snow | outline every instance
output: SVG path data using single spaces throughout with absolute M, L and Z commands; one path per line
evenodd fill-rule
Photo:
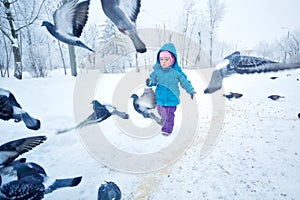
M 47 78 L 29 78 L 25 75 L 22 81 L 12 78 L 1 78 L 0 85 L 14 93 L 18 101 L 29 114 L 41 120 L 42 125 L 40 130 L 34 131 L 27 129 L 22 122 L 0 121 L 1 144 L 14 139 L 34 135 L 44 135 L 48 137 L 47 141 L 24 155 L 28 160 L 42 165 L 51 178 L 58 178 L 83 176 L 82 182 L 75 188 L 68 188 L 59 190 L 47 195 L 44 199 L 96 199 L 99 186 L 104 181 L 114 181 L 121 189 L 123 199 L 187 199 L 191 200 L 206 199 L 297 199 L 300 195 L 299 189 L 300 183 L 300 148 L 299 144 L 300 119 L 296 116 L 300 111 L 300 80 L 300 70 L 293 70 L 267 74 L 237 75 L 224 79 L 224 93 L 237 92 L 244 94 L 243 98 L 230 100 L 221 97 L 222 91 L 211 95 L 203 94 L 206 84 L 201 77 L 201 71 L 185 70 L 197 92 L 196 97 L 193 101 L 182 91 L 181 96 L 182 105 L 176 112 L 176 126 L 173 134 L 168 137 L 162 136 L 156 126 L 153 135 L 143 135 L 143 130 L 148 130 L 148 125 L 152 122 L 142 118 L 133 111 L 130 98 L 123 100 L 127 106 L 126 111 L 130 116 L 130 120 L 125 120 L 112 117 L 99 124 L 84 128 L 80 131 L 75 130 L 61 135 L 55 135 L 57 130 L 74 126 L 77 122 L 74 94 L 78 78 L 64 76 L 62 72 L 55 71 Z M 130 157 L 119 160 L 119 167 L 106 167 L 99 159 L 85 141 L 84 134 L 97 135 L 93 130 L 100 130 L 109 143 L 121 151 L 137 155 L 145 156 L 159 152 L 166 147 L 174 143 L 180 147 L 181 143 L 177 139 L 182 137 L 180 131 L 186 117 L 182 115 L 186 103 L 192 107 L 196 106 L 199 110 L 194 110 L 198 117 L 190 119 L 192 125 L 197 125 L 190 145 L 180 151 L 179 155 L 166 163 L 158 170 L 144 172 L 124 171 L 125 164 L 130 165 Z M 101 77 L 96 88 L 95 98 L 104 103 L 111 103 L 113 99 L 113 92 L 122 78 L 127 75 L 121 74 L 114 75 L 108 74 Z M 201 151 L 206 140 L 210 135 L 211 126 L 215 124 L 213 99 L 219 97 L 225 102 L 225 113 L 217 113 L 217 117 L 224 115 L 221 121 L 222 129 L 216 137 L 214 145 L 206 154 Z M 114 160 L 118 155 L 118 150 L 107 153 L 103 158 Z M 139 133 L 122 130 L 131 123 L 135 124 Z M 271 94 L 278 94 L 286 97 L 277 101 L 273 101 L 267 98 Z M 91 105 L 87 105 L 82 116 L 88 116 L 92 109 Z M 148 165 L 145 169 L 151 169 L 150 165 L 154 163 L 144 162 L 136 165 Z M 164 160 L 165 154 L 158 154 L 155 158 Z M 133 92 L 142 92 L 141 87 L 137 86 Z M 277 76 L 279 79 L 271 80 L 270 76 Z M 103 141 L 93 141 L 102 144 Z

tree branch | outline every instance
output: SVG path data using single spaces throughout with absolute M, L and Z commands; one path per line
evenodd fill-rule
M 3 27 L 0 27 L 0 31 L 11 41 L 12 44 L 13 42 L 13 41 L 8 33 L 5 32 L 2 28 Z
M 17 29 L 16 28 L 16 32 L 17 32 L 22 29 L 34 23 L 38 18 L 40 14 L 42 7 L 46 0 L 42 0 L 44 1 L 42 2 L 38 11 L 37 14 L 32 21 L 27 24 L 22 26 Z

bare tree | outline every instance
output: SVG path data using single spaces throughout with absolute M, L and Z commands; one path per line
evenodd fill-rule
M 210 39 L 209 37 L 210 42 L 209 53 L 210 58 L 209 59 L 209 63 L 210 67 L 212 67 L 213 55 L 213 45 L 215 32 L 218 25 L 222 19 L 224 15 L 225 9 L 225 4 L 220 2 L 219 0 L 208 0 L 208 13 L 210 29 L 209 31 Z
M 30 11 L 32 11 L 26 15 L 30 17 L 25 23 L 24 20 L 16 20 L 18 15 L 18 10 L 16 10 L 17 6 L 12 6 L 19 1 L 17 0 L 12 1 L 8 0 L 0 0 L 1 6 L 2 7 L 3 5 L 3 13 L 0 13 L 1 16 L 7 20 L 7 23 L 3 24 L 1 22 L 0 27 L 0 31 L 8 38 L 12 45 L 12 50 L 13 52 L 15 65 L 14 76 L 19 79 L 22 79 L 22 59 L 21 42 L 21 30 L 33 24 L 37 19 L 40 13 L 42 5 L 44 4 L 45 0 L 43 0 L 41 4 L 40 4 L 37 9 L 35 6 L 32 6 Z M 32 1 L 33 5 L 38 5 L 38 3 L 34 1 Z
M 290 38 L 288 42 L 288 47 L 287 51 L 289 56 L 289 58 L 288 62 L 292 63 L 296 62 L 300 62 L 300 32 L 293 32 L 290 34 Z
M 130 61 L 131 63 L 131 58 L 128 54 L 125 41 L 124 40 L 124 36 L 121 35 L 115 26 L 110 20 L 106 20 L 104 25 L 103 26 L 102 34 L 100 45 L 102 48 L 101 55 L 100 53 L 101 58 L 109 57 L 113 56 L 113 57 L 117 56 L 122 57 L 126 57 L 129 63 Z M 111 73 L 118 72 L 122 72 L 122 68 L 123 70 L 124 68 L 123 64 L 120 65 L 120 63 L 116 61 L 112 61 L 109 67 L 105 69 L 105 72 L 109 72 Z
M 0 49 L 1 50 L 2 50 L 1 54 L 2 56 L 0 58 L 0 66 L 1 76 L 4 77 L 7 75 L 8 78 L 10 76 L 9 72 L 9 68 L 11 55 L 11 51 L 8 46 L 7 43 L 6 38 L 3 33 L 2 36 L 3 40 L 0 40 L 0 44 L 1 44 L 0 46 L 3 46 L 4 48 L 5 49 Z
M 182 67 L 184 67 L 187 61 L 186 55 L 188 55 L 188 52 L 185 52 L 189 49 L 188 48 L 186 49 L 188 33 L 188 30 L 192 30 L 190 31 L 190 35 L 192 35 L 194 26 L 195 24 L 195 20 L 191 22 L 191 18 L 194 13 L 195 1 L 193 0 L 189 0 L 191 1 L 185 1 L 184 8 L 184 19 L 183 17 L 184 23 L 183 21 L 182 28 L 183 26 L 182 32 L 184 36 L 183 40 L 183 46 L 181 58 L 181 62 L 180 63 Z M 190 24 L 193 23 L 193 25 Z

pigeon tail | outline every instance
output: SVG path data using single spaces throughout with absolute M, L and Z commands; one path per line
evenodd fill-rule
M 118 111 L 119 110 L 115 110 L 111 113 L 114 115 L 116 115 L 124 119 L 129 119 L 129 115 L 127 113 Z
M 95 53 L 95 51 L 87 46 L 83 43 L 80 41 L 78 41 L 76 45 L 77 46 L 82 47 L 90 51 Z
M 137 52 L 141 53 L 145 53 L 147 51 L 146 46 L 141 39 L 140 39 L 135 30 L 127 30 L 126 29 L 125 34 L 129 36 L 133 43 Z
M 54 183 L 48 187 L 45 191 L 45 194 L 47 194 L 51 193 L 56 190 L 61 188 L 68 187 L 72 187 L 76 186 L 81 182 L 82 178 L 81 176 L 79 177 L 63 179 L 56 179 Z
M 73 127 L 61 130 L 59 130 L 55 133 L 58 134 L 62 134 L 70 131 L 76 129 L 80 129 L 84 127 L 89 125 L 98 123 L 102 121 L 102 117 L 101 119 L 97 119 L 96 115 L 97 114 L 93 113 L 83 121 L 81 122 L 77 125 Z
M 20 113 L 20 117 L 24 122 L 27 128 L 31 129 L 32 130 L 36 130 L 40 129 L 41 123 L 39 122 L 41 121 L 32 117 L 26 112 L 21 114 Z
M 221 70 L 214 70 L 210 82 L 208 86 L 204 91 L 205 94 L 209 93 L 209 94 L 214 92 L 222 88 L 223 76 L 221 72 Z
M 149 113 L 149 117 L 154 120 L 154 121 L 160 125 L 164 124 L 163 123 L 162 120 L 153 113 Z

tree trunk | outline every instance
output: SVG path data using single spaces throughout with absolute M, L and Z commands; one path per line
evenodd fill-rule
M 139 74 L 140 71 L 140 68 L 138 62 L 138 54 L 136 51 L 135 55 L 136 65 L 136 70 Z
M 18 37 L 16 31 L 14 27 L 13 21 L 14 21 L 10 6 L 11 4 L 8 0 L 4 0 L 4 2 L 3 3 L 6 9 L 5 13 L 6 13 L 10 28 L 12 37 L 11 42 L 13 46 L 13 50 L 15 66 L 14 75 L 17 79 L 22 79 L 22 57 L 20 49 L 18 43 Z
M 76 77 L 77 75 L 77 71 L 76 58 L 75 49 L 73 45 L 68 45 L 69 51 L 70 62 L 71 68 L 71 75 Z
M 58 41 L 57 39 L 59 48 L 62 61 L 64 69 L 64 72 L 66 76 L 67 74 L 66 67 L 65 63 L 64 58 L 61 47 L 59 39 Z

